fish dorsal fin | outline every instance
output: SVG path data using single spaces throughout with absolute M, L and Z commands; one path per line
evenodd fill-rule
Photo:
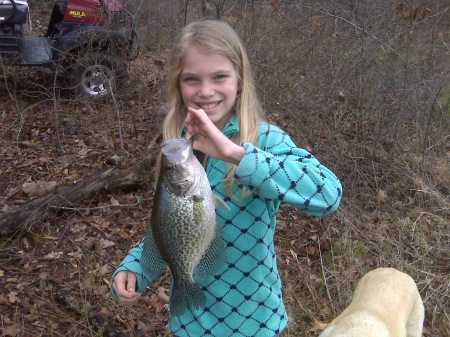
M 213 193 L 213 199 L 215 206 L 216 209 L 228 210 L 229 212 L 230 208 L 229 207 L 220 197 Z

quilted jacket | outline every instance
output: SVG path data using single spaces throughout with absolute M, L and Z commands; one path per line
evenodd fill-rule
M 287 203 L 307 213 L 319 216 L 323 216 L 332 212 L 338 208 L 342 195 L 342 187 L 338 178 L 307 151 L 297 147 L 288 135 L 277 127 L 261 121 L 256 146 L 248 143 L 242 144 L 247 151 L 235 171 L 235 183 L 232 188 L 233 199 L 225 191 L 223 181 L 226 166 L 225 162 L 209 158 L 205 167 L 213 192 L 226 202 L 230 210 L 216 209 L 217 221 L 223 229 L 228 261 L 221 272 L 206 279 L 197 281 L 203 289 L 207 299 L 205 307 L 195 311 L 188 310 L 184 315 L 170 317 L 168 327 L 176 336 L 183 337 L 272 337 L 280 333 L 286 326 L 288 318 L 282 297 L 282 287 L 277 265 L 274 243 L 274 234 L 276 226 L 276 214 L 281 202 Z M 137 276 L 138 282 L 137 291 L 142 292 L 152 280 L 145 266 L 140 263 L 143 243 L 132 249 L 117 269 L 113 277 L 120 271 L 127 270 L 134 272 Z M 239 130 L 236 117 L 233 115 L 222 132 L 229 137 Z M 243 185 L 252 192 L 248 196 L 241 198 Z

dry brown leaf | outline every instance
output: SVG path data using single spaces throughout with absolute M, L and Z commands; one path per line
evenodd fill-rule
M 315 246 L 309 245 L 304 249 L 306 249 L 306 253 L 309 255 L 315 255 L 317 250 Z
M 81 259 L 83 256 L 82 252 L 80 251 L 82 250 L 77 250 L 77 251 L 66 254 L 69 256 L 77 259 Z
M 99 275 L 102 276 L 103 276 L 109 272 L 110 272 L 110 267 L 107 265 L 105 264 L 99 268 L 98 271 Z
M 117 243 L 101 238 L 100 241 L 100 248 L 104 249 L 107 248 L 114 246 Z
M 52 252 L 44 256 L 44 258 L 49 259 L 58 259 L 62 256 L 60 255 L 64 255 L 64 252 Z
M 2 332 L 3 332 L 1 336 L 16 336 L 21 330 L 20 326 L 17 324 L 15 324 L 11 326 L 6 326 L 2 328 Z
M 127 331 L 132 331 L 133 329 L 134 323 L 129 321 L 126 321 L 125 324 L 127 328 Z
M 432 333 L 432 332 L 429 328 L 425 327 L 424 326 L 422 331 L 424 335 L 431 335 Z
M 105 278 L 103 278 L 103 280 L 107 285 L 110 289 L 111 287 L 111 283 L 109 279 Z
M 291 249 L 290 248 L 290 252 L 296 262 L 298 262 L 298 254 L 294 251 Z
M 307 333 L 313 333 L 311 332 L 321 331 L 325 329 L 328 325 L 327 323 L 319 321 L 318 319 L 314 318 L 313 317 L 314 325 L 311 329 L 307 330 Z
M 14 292 L 11 292 L 7 295 L 10 303 L 16 303 L 20 302 L 20 300 L 18 296 L 17 298 L 18 293 L 13 291 Z
M 112 206 L 120 206 L 120 202 L 118 201 L 113 197 L 111 197 L 110 201 Z
M 155 308 L 156 312 L 163 312 L 164 310 L 165 301 L 164 303 L 156 294 L 152 294 L 149 302 L 151 306 Z
M 142 333 L 147 333 L 153 330 L 152 327 L 151 327 L 147 325 L 141 321 L 138 321 L 137 326 L 137 328 L 138 330 L 144 332 Z
M 351 266 L 347 271 L 347 274 L 350 279 L 355 279 L 358 275 L 358 266 L 356 265 Z
M 388 200 L 388 196 L 386 191 L 381 189 L 379 189 L 377 195 L 377 199 L 382 202 L 386 202 Z

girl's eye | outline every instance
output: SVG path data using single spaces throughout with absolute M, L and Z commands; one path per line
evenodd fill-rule
M 187 77 L 186 79 L 185 77 L 183 81 L 187 83 L 194 83 L 198 80 L 196 78 L 192 77 Z
M 223 75 L 218 75 L 214 78 L 217 80 L 222 80 L 228 77 L 226 76 L 228 75 L 225 75 L 221 74 Z

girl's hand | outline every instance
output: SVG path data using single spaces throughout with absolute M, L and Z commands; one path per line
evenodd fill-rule
M 245 153 L 245 149 L 233 142 L 218 129 L 202 109 L 198 109 L 188 108 L 188 113 L 185 120 L 185 124 L 188 130 L 187 138 L 193 138 L 193 148 L 202 152 L 211 157 L 238 165 Z
M 121 271 L 114 277 L 113 287 L 118 297 L 119 303 L 126 305 L 131 305 L 136 303 L 142 294 L 135 291 L 136 281 L 136 276 L 133 272 L 127 271 Z

